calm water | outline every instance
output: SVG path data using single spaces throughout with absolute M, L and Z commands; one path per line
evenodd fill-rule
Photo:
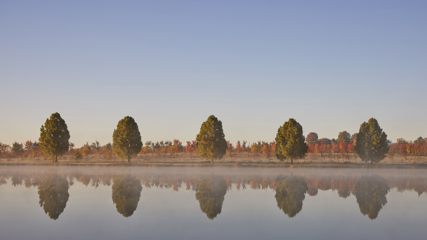
M 427 170 L 356 170 L 334 169 L 327 170 L 303 169 L 231 168 L 181 168 L 107 167 L 103 168 L 87 167 L 82 168 L 46 167 L 2 167 L 0 169 L 0 239 L 211 239 L 271 239 L 275 238 L 298 239 L 426 239 L 427 201 Z

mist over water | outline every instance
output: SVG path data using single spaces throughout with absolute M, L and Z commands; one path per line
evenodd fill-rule
M 424 239 L 427 232 L 423 226 L 427 217 L 427 184 L 426 169 L 308 169 L 197 167 L 35 167 L 6 166 L 0 169 L 0 226 L 3 239 L 49 239 L 53 238 L 68 239 L 200 239 L 256 239 L 274 237 L 287 237 L 293 239 L 340 239 L 344 236 L 348 239 Z

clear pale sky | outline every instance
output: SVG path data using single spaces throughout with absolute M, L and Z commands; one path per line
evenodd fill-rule
M 0 96 L 1 106 L 0 142 L 10 144 L 15 141 L 38 140 L 40 127 L 52 113 L 59 112 L 66 122 L 73 142 L 78 146 L 97 139 L 102 145 L 112 141 L 112 134 L 119 120 L 128 115 L 133 117 L 138 123 L 143 140 L 194 140 L 200 126 L 212 113 L 222 121 L 227 140 L 273 141 L 278 127 L 290 118 L 295 118 L 303 127 L 305 135 L 313 131 L 318 133 L 319 137 L 336 138 L 340 131 L 357 132 L 361 123 L 374 116 L 393 142 L 400 137 L 413 140 L 420 136 L 427 137 L 427 1 L 240 1 L 17 1 L 1 0 L 0 5 Z

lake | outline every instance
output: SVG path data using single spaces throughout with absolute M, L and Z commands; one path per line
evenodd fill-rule
M 426 239 L 427 201 L 427 169 L 320 169 L 196 167 L 76 167 L 0 166 L 0 239 L 204 239 L 274 239 L 278 238 L 295 239 Z

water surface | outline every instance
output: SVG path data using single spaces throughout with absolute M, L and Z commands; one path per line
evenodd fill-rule
M 0 167 L 0 239 L 268 239 L 273 238 L 308 239 L 425 239 L 427 232 L 425 225 L 427 218 L 427 170 L 329 169 L 211 168 L 195 167 L 186 168 L 112 167 L 98 168 L 94 167 Z

